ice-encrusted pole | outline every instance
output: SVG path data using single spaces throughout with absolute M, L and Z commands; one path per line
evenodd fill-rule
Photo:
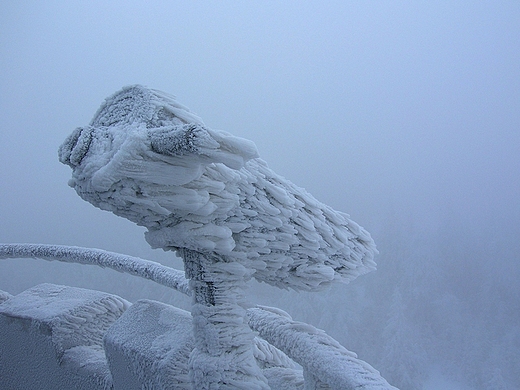
M 345 214 L 334 210 L 318 201 L 305 191 L 275 173 L 259 157 L 254 143 L 204 126 L 201 120 L 167 94 L 140 86 L 130 86 L 106 99 L 88 126 L 76 129 L 63 143 L 59 151 L 60 161 L 74 169 L 69 183 L 83 199 L 102 209 L 110 211 L 147 228 L 146 238 L 152 247 L 176 251 L 183 259 L 193 298 L 194 333 L 197 345 L 191 360 L 191 372 L 194 389 L 229 388 L 268 388 L 267 381 L 256 364 L 251 349 L 252 334 L 247 327 L 242 299 L 243 291 L 250 277 L 279 287 L 300 290 L 318 290 L 337 281 L 347 282 L 375 268 L 373 257 L 376 251 L 370 235 Z
M 247 323 L 245 309 L 242 304 L 246 283 L 252 272 L 236 262 L 227 262 L 219 256 L 184 249 L 179 251 L 185 261 L 185 270 L 192 292 L 192 311 L 195 348 L 190 357 L 189 367 L 194 389 L 212 389 L 221 386 L 240 389 L 261 389 L 268 388 L 266 380 L 256 363 L 253 354 L 253 335 Z

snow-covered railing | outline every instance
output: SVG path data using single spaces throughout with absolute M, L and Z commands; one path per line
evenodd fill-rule
M 275 308 L 259 306 L 247 310 L 248 325 L 270 344 L 278 348 L 303 367 L 307 389 L 321 388 L 324 383 L 331 389 L 394 389 L 375 369 L 342 346 L 323 331 L 304 323 L 293 321 L 287 313 Z M 0 244 L 0 259 L 29 258 L 37 258 L 46 260 L 95 265 L 140 277 L 179 291 L 187 295 L 191 295 L 187 280 L 182 271 L 154 262 L 135 257 L 102 250 L 70 246 L 35 244 Z
M 357 359 L 357 355 L 343 347 L 338 342 L 323 331 L 305 323 L 294 321 L 285 313 L 276 308 L 260 307 L 248 309 L 249 326 L 258 332 L 261 337 L 274 346 L 280 349 L 304 368 L 304 377 L 307 382 L 313 382 L 317 384 L 326 384 L 331 389 L 393 389 L 386 380 L 381 377 L 380 373 L 364 361 Z
M 155 282 L 159 284 L 179 291 L 187 295 L 192 295 L 188 286 L 188 281 L 185 277 L 184 272 L 163 265 L 159 263 L 131 256 L 98 249 L 58 245 L 34 244 L 0 244 L 0 259 L 15 258 L 36 258 L 45 260 L 94 265 L 104 268 L 109 268 L 121 272 L 144 278 Z

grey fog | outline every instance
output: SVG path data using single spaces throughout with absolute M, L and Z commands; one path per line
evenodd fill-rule
M 5 1 L 0 4 L 0 242 L 58 244 L 98 248 L 148 259 L 182 269 L 182 261 L 171 253 L 151 249 L 144 238 L 144 228 L 87 204 L 67 185 L 71 170 L 58 161 L 57 148 L 76 127 L 87 124 L 105 98 L 126 85 L 141 84 L 173 94 L 208 126 L 253 141 L 270 168 L 305 189 L 322 202 L 347 213 L 370 233 L 378 248 L 377 270 L 322 292 L 293 292 L 254 282 L 247 293 L 250 302 L 280 307 L 297 319 L 321 328 L 378 370 L 393 385 L 401 389 L 517 389 L 520 376 L 520 120 L 520 3 L 515 1 L 477 2 L 460 1 L 202 2 L 174 1 Z M 189 299 L 157 285 L 124 274 L 83 265 L 10 258 L 0 262 L 0 289 L 13 294 L 45 282 L 96 289 L 120 295 L 131 302 L 145 297 L 188 309 Z

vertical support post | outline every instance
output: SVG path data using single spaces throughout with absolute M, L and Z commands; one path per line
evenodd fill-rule
M 269 389 L 267 381 L 257 364 L 253 354 L 253 334 L 247 323 L 245 309 L 243 305 L 246 282 L 250 279 L 252 271 L 237 262 L 228 262 L 224 257 L 214 254 L 209 254 L 183 249 L 179 251 L 184 261 L 186 275 L 190 280 L 190 288 L 193 294 L 192 303 L 193 330 L 195 342 L 195 348 L 191 354 L 189 365 L 193 389 L 228 389 L 260 390 Z

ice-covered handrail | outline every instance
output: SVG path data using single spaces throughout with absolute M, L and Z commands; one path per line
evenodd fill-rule
M 397 389 L 389 384 L 385 379 L 381 377 L 380 373 L 364 361 L 357 359 L 357 355 L 343 347 L 335 340 L 323 331 L 308 324 L 291 320 L 289 316 L 279 315 L 279 309 L 262 307 L 248 309 L 248 318 L 250 327 L 259 333 L 261 337 L 274 346 L 280 349 L 309 372 L 321 382 L 327 384 L 332 390 L 368 390 Z
M 319 380 L 334 389 L 362 389 L 369 390 L 394 389 L 377 371 L 364 361 L 358 359 L 354 353 L 347 350 L 325 332 L 310 325 L 292 320 L 279 309 L 260 307 L 247 309 L 248 325 L 268 342 L 281 350 Z M 183 272 L 154 262 L 135 257 L 97 249 L 69 246 L 37 244 L 0 244 L 0 259 L 27 258 L 37 258 L 46 260 L 95 265 L 144 278 L 191 296 L 191 292 Z
M 162 285 L 179 291 L 187 295 L 191 295 L 187 280 L 183 272 L 157 263 L 139 258 L 103 250 L 71 246 L 36 244 L 0 244 L 0 259 L 15 258 L 37 258 L 46 260 L 95 265 L 105 268 L 109 268 L 118 271 L 141 277 L 155 282 Z

